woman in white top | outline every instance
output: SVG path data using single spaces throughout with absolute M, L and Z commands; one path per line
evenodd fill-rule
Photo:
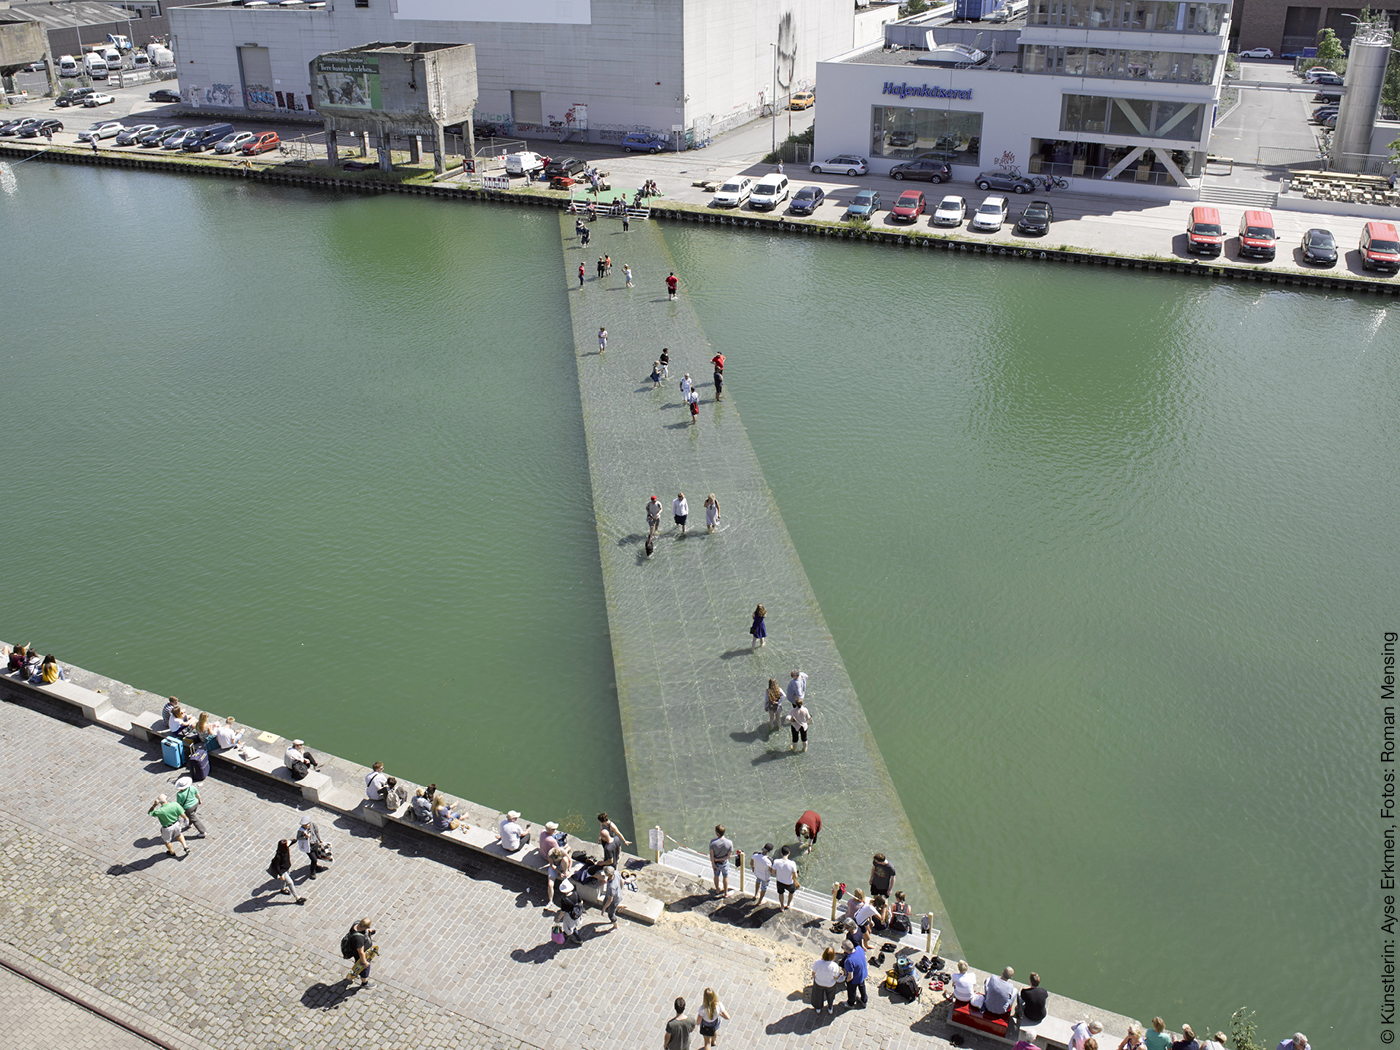
M 957 963 L 958 974 L 951 980 L 951 997 L 956 1004 L 971 1003 L 975 993 L 976 977 L 974 973 L 969 972 L 968 965 L 965 960 Z
M 703 1048 L 710 1048 L 715 1042 L 721 1019 L 730 1019 L 728 1014 L 712 988 L 705 988 L 703 995 L 703 1004 L 697 1016 L 700 1032 L 703 1038 Z
M 808 728 L 812 719 L 811 711 L 804 706 L 803 700 L 799 698 L 788 717 L 792 742 L 789 750 L 796 751 L 799 737 L 802 745 L 802 751 L 806 752 L 808 741 Z
M 718 501 L 714 494 L 709 494 L 704 502 L 706 513 L 706 519 L 707 531 L 712 532 L 715 530 L 720 519 L 720 506 Z
M 819 960 L 814 961 L 811 966 L 814 976 L 815 991 L 814 1000 L 815 1009 L 820 1013 L 824 1008 L 827 1013 L 834 1013 L 834 1004 L 836 992 L 836 984 L 843 974 L 842 967 L 835 962 L 835 950 L 827 946 Z

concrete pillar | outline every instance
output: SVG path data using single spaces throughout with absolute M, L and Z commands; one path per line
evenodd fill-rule
M 363 131 L 359 133 L 360 143 L 360 157 L 367 157 L 368 139 L 369 135 L 368 131 Z
M 326 141 L 328 164 L 332 167 L 338 166 L 337 132 L 333 130 L 326 131 Z
M 386 172 L 392 169 L 391 147 L 390 140 L 384 132 L 380 131 L 376 135 L 376 144 L 378 155 L 378 165 L 379 169 Z
M 474 127 L 472 119 L 468 118 L 463 124 L 464 132 L 464 155 L 467 160 L 474 162 L 475 154 Z
M 410 162 L 416 164 L 420 162 L 421 156 L 421 137 L 415 134 L 409 137 L 409 146 Z
M 434 169 L 436 174 L 442 174 L 445 170 L 445 136 L 443 127 L 441 123 L 436 123 L 434 133 Z

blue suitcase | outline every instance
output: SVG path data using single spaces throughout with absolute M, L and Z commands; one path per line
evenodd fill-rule
M 162 739 L 162 752 L 164 763 L 171 768 L 180 768 L 185 765 L 184 754 L 184 743 L 179 737 L 168 736 Z
M 209 760 L 206 750 L 202 747 L 196 749 L 191 753 L 188 764 L 188 770 L 192 781 L 197 782 L 207 779 L 209 771 Z

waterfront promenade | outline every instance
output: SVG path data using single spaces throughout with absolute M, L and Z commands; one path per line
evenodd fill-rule
M 946 1005 L 894 1003 L 872 989 L 870 1010 L 818 1019 L 802 999 L 807 964 L 831 938 L 822 923 L 788 914 L 755 931 L 727 917 L 738 905 L 707 915 L 696 884 L 676 875 L 668 913 L 652 928 L 625 922 L 609 933 L 596 910 L 585 915 L 582 947 L 552 945 L 538 878 L 400 828 L 378 829 L 321 807 L 311 811 L 337 855 L 330 872 L 306 882 L 299 853 L 293 873 L 309 903 L 295 906 L 264 872 L 276 841 L 293 833 L 305 805 L 293 789 L 247 778 L 221 764 L 201 787 L 209 840 L 192 839 L 189 858 L 167 858 L 148 808 L 154 794 L 170 791 L 177 772 L 162 764 L 157 746 L 85 721 L 75 710 L 37 698 L 0 703 L 0 739 L 13 789 L 0 798 L 0 961 L 27 969 L 58 988 L 178 1048 L 353 1047 L 589 1048 L 654 1046 L 676 994 L 696 1005 L 705 986 L 714 986 L 734 1019 L 722 1030 L 732 1045 L 848 1047 L 947 1047 Z M 382 950 L 369 990 L 346 992 L 338 939 L 361 914 L 374 917 Z M 46 989 L 8 981 L 0 986 L 0 1013 L 12 1033 L 26 1017 L 69 1015 L 88 1036 L 107 1023 L 72 1014 Z M 1052 1012 L 1075 1017 L 1084 1007 L 1052 996 Z M 1121 1020 L 1097 1011 L 1110 1031 L 1121 1031 Z

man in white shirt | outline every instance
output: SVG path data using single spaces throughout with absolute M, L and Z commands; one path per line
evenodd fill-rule
M 781 848 L 779 858 L 771 863 L 773 876 L 777 883 L 777 897 L 782 910 L 787 910 L 790 905 L 797 886 L 798 865 L 790 858 L 790 848 L 786 845 Z M 788 896 L 784 903 L 784 894 Z
M 795 706 L 799 699 L 805 699 L 805 689 L 808 679 L 808 674 L 794 669 L 790 674 L 790 680 L 787 686 L 786 694 L 790 705 Z
M 686 523 L 688 516 L 688 504 L 683 493 L 678 493 L 678 497 L 673 502 L 673 515 L 675 523 L 680 527 L 682 536 L 686 535 Z
M 688 402 L 692 387 L 692 382 L 688 372 L 686 372 L 680 384 L 680 388 L 682 395 L 683 401 Z
M 225 723 L 218 726 L 215 731 L 215 736 L 220 749 L 230 749 L 240 744 L 244 731 L 235 728 L 235 719 L 231 716 L 227 716 Z
M 515 853 L 530 841 L 531 835 L 528 824 L 523 827 L 519 824 L 520 814 L 512 810 L 507 813 L 506 818 L 500 823 L 500 840 L 502 848 L 506 853 Z
M 387 784 L 388 778 L 381 761 L 373 762 L 372 770 L 365 776 L 366 794 L 367 799 L 373 802 L 383 802 L 385 788 Z
M 758 904 L 762 903 L 766 894 L 773 869 L 772 852 L 774 848 L 773 843 L 766 843 L 761 851 L 754 853 L 751 859 L 751 866 L 754 876 L 757 893 L 756 900 Z
M 870 901 L 864 900 L 853 913 L 852 918 L 858 929 L 860 943 L 867 950 L 871 948 L 869 933 L 872 921 L 879 912 Z
M 1100 1022 L 1080 1020 L 1072 1029 L 1069 1044 L 1070 1050 L 1084 1050 L 1085 1043 L 1090 1039 L 1096 1037 L 1103 1029 Z
M 293 741 L 284 753 L 284 766 L 292 772 L 293 779 L 298 780 L 303 779 L 312 768 L 318 768 L 319 764 L 312 753 L 305 746 L 304 741 L 299 739 Z

